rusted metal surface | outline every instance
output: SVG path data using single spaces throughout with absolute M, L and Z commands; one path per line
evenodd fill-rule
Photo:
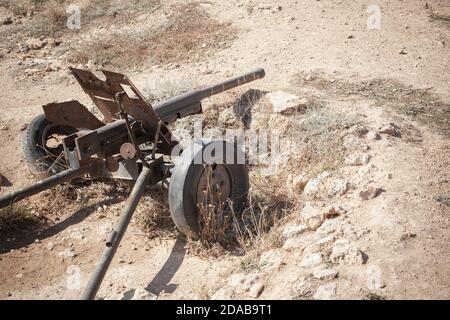
M 118 115 L 120 111 L 116 101 L 116 94 L 126 91 L 122 98 L 121 103 L 125 112 L 134 119 L 142 122 L 145 129 L 151 136 L 155 136 L 160 119 L 151 106 L 130 80 L 123 74 L 106 71 L 102 71 L 106 79 L 104 81 L 97 78 L 93 73 L 89 71 L 71 68 L 72 72 L 82 88 L 91 98 L 103 114 L 106 122 L 111 122 L 119 118 Z M 170 154 L 172 147 L 178 143 L 172 140 L 171 134 L 168 128 L 164 125 L 161 129 L 162 134 L 157 149 L 165 154 Z
M 83 105 L 77 101 L 74 100 L 60 103 L 52 103 L 42 106 L 47 119 L 54 124 L 57 125 L 73 127 L 79 129 L 89 129 L 94 130 L 104 125 L 104 123 L 97 118 Z

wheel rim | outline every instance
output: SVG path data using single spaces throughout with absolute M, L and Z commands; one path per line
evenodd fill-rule
M 213 164 L 205 166 L 203 172 L 200 177 L 197 187 L 197 199 L 196 197 L 197 204 L 203 204 L 207 205 L 209 204 L 222 205 L 231 197 L 232 189 L 232 184 L 231 177 L 225 165 L 217 164 Z
M 41 137 L 40 146 L 46 154 L 47 158 L 57 162 L 58 165 L 63 165 L 60 160 L 64 151 L 62 141 L 64 138 L 76 131 L 73 128 L 60 126 L 52 124 L 48 124 L 48 125 L 44 127 Z

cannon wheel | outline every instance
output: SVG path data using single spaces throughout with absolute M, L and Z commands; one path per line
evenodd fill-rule
M 184 234 L 192 238 L 198 238 L 200 227 L 198 216 L 199 208 L 199 204 L 206 200 L 204 196 L 208 187 L 219 195 L 217 200 L 224 204 L 231 202 L 232 208 L 235 213 L 241 212 L 246 203 L 249 186 L 248 169 L 246 164 L 227 164 L 223 160 L 220 165 L 213 163 L 209 164 L 194 162 L 194 159 L 203 159 L 198 157 L 203 153 L 206 147 L 210 150 L 216 146 L 222 145 L 228 150 L 235 150 L 235 155 L 239 152 L 235 145 L 224 141 L 218 140 L 212 141 L 195 143 L 189 148 L 185 149 L 175 165 L 170 181 L 169 192 L 169 205 L 172 218 L 179 230 Z
M 49 122 L 44 114 L 40 114 L 32 120 L 27 129 L 24 137 L 22 141 L 22 150 L 25 158 L 31 168 L 37 171 L 46 171 L 54 174 L 60 172 L 65 169 L 62 142 L 61 138 L 77 132 L 75 128 L 64 126 L 59 126 Z

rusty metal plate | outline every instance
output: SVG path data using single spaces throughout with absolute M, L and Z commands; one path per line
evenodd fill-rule
M 154 137 L 156 134 L 160 119 L 154 111 L 152 107 L 145 99 L 139 91 L 124 74 L 101 70 L 105 77 L 104 81 L 98 78 L 90 71 L 71 68 L 70 69 L 82 88 L 91 98 L 105 117 L 105 122 L 109 122 L 118 119 L 118 108 L 115 99 L 116 94 L 120 92 L 125 92 L 122 102 L 125 112 L 135 119 L 142 122 L 146 131 Z M 158 143 L 158 151 L 169 155 L 173 147 L 177 142 L 172 140 L 171 134 L 168 128 L 163 124 L 161 128 L 160 140 Z
M 67 126 L 73 127 L 79 129 L 85 129 L 94 130 L 104 125 L 104 123 L 97 118 L 83 105 L 77 101 L 73 100 L 74 101 L 70 101 L 59 103 L 52 103 L 42 106 L 47 119 L 54 124 L 58 125 Z

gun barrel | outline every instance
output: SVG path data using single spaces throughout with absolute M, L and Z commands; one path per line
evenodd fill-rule
M 165 123 L 172 123 L 177 119 L 192 114 L 201 113 L 201 106 L 200 101 L 206 98 L 259 79 L 264 78 L 265 74 L 264 69 L 260 68 L 248 73 L 205 88 L 196 90 L 174 97 L 162 102 L 153 105 L 153 108 L 158 115 Z

